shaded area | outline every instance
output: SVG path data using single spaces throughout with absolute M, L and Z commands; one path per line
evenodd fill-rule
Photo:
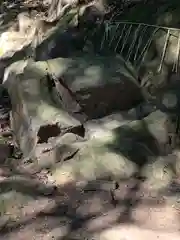
M 37 135 L 39 138 L 38 143 L 48 142 L 48 139 L 51 137 L 57 137 L 60 133 L 61 132 L 59 127 L 58 126 L 58 125 L 53 124 L 55 125 L 50 125 L 42 126 L 39 130 Z

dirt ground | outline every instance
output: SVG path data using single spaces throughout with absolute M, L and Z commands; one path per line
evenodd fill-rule
M 0 180 L 1 187 L 0 208 L 1 214 L 0 225 L 1 229 L 0 234 L 0 239 L 4 239 L 8 240 L 15 239 L 26 239 L 30 240 L 37 239 L 59 239 L 86 239 L 119 240 L 168 239 L 180 239 L 180 210 L 179 191 L 180 187 L 178 179 L 174 179 L 167 187 L 160 190 L 156 190 L 148 185 L 145 180 L 136 176 L 122 180 L 114 187 L 108 178 L 95 181 L 83 183 L 74 181 L 70 176 L 59 176 L 59 182 L 53 182 L 53 176 L 47 172 L 43 172 L 31 175 L 28 171 L 16 168 L 18 159 L 5 160 L 8 154 L 8 149 L 6 145 L 1 145 L 0 161 L 1 163 L 0 169 L 1 175 Z M 111 187 L 107 187 L 110 182 Z

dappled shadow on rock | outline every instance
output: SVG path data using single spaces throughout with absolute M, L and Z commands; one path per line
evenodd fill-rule
M 113 130 L 115 135 L 115 140 L 111 143 L 106 145 L 108 148 L 120 154 L 122 154 L 133 162 L 137 164 L 140 169 L 149 162 L 153 157 L 155 161 L 156 157 L 166 154 L 165 149 L 165 144 L 167 144 L 167 140 L 165 136 L 166 132 L 165 126 L 162 131 L 162 124 L 164 124 L 164 119 L 162 118 L 160 124 L 157 122 L 157 127 L 156 124 L 156 115 L 154 121 L 154 126 L 150 126 L 152 121 L 149 126 L 149 123 L 143 120 L 138 122 L 134 121 L 134 124 L 125 125 L 118 127 Z M 157 129 L 158 125 L 159 125 L 159 129 Z M 151 131 L 152 128 L 152 133 Z
M 55 183 L 51 181 L 50 170 L 33 174 L 22 168 L 18 168 L 20 160 L 6 161 L 6 167 L 11 169 L 11 173 L 9 177 L 4 177 L 1 181 L 1 185 L 0 210 L 2 218 L 0 225 L 1 229 L 0 234 L 0 239 L 31 239 L 35 238 L 40 239 L 96 239 L 107 234 L 107 239 L 109 239 L 109 232 L 114 231 L 118 228 L 116 235 L 117 236 L 126 238 L 127 229 L 130 229 L 129 235 L 129 239 L 132 239 L 134 234 L 138 239 L 143 239 L 147 232 L 156 238 L 157 234 L 168 238 L 172 231 L 171 239 L 176 239 L 179 230 L 178 191 L 179 190 L 178 175 L 173 169 L 175 163 L 179 161 L 177 150 L 176 156 L 168 155 L 164 147 L 167 142 L 166 130 L 163 124 L 166 119 L 165 115 L 157 112 L 152 116 L 140 121 L 136 121 L 116 127 L 112 131 L 115 137 L 113 141 L 106 142 L 104 136 L 103 148 L 105 152 L 111 152 L 109 159 L 109 168 L 117 161 L 122 161 L 123 156 L 136 166 L 135 171 L 127 176 L 126 174 L 120 176 L 119 172 L 113 175 L 107 167 L 105 172 L 101 174 L 101 179 L 93 175 L 91 179 L 84 175 L 84 181 L 81 181 L 81 177 L 82 169 L 78 170 L 77 176 L 67 181 L 63 181 L 63 176 L 59 176 L 60 181 Z M 94 161 L 91 155 L 85 162 L 79 162 L 79 166 L 86 169 L 86 174 L 92 171 L 88 161 Z M 121 157 L 113 160 L 113 153 Z M 129 163 L 125 160 L 122 168 Z M 72 164 L 70 169 L 75 171 Z M 102 158 L 105 158 L 102 151 Z M 72 163 L 76 159 L 71 159 Z M 103 159 L 99 163 L 103 164 Z M 98 166 L 98 161 L 94 168 Z M 58 173 L 63 175 L 63 171 Z
M 0 234 L 0 239 L 34 239 L 32 238 L 43 239 L 98 239 L 102 236 L 106 236 L 109 240 L 109 234 L 116 231 L 116 236 L 126 238 L 129 229 L 128 238 L 132 239 L 134 234 L 138 240 L 149 234 L 155 239 L 157 235 L 169 239 L 177 239 L 179 228 L 178 196 L 177 192 L 179 188 L 178 177 L 173 169 L 173 164 L 178 161 L 178 153 L 176 159 L 167 154 L 163 147 L 166 142 L 166 138 L 162 141 L 162 136 L 165 131 L 163 126 L 157 120 L 155 125 L 148 125 L 147 119 L 139 121 L 142 123 L 138 125 L 132 123 L 115 128 L 115 140 L 104 145 L 108 150 L 126 158 L 137 166 L 136 171 L 128 176 L 119 177 L 106 172 L 101 178 L 95 178 L 91 180 L 87 178 L 82 181 L 80 176 L 71 179 L 66 182 L 59 175 L 60 180 L 58 184 L 50 181 L 50 172 L 40 172 L 32 175 L 27 169 L 19 169 L 16 162 L 9 165 L 7 160 L 7 167 L 11 168 L 11 176 L 1 180 L 1 186 L 0 208 L 2 219 L 0 222 L 1 229 Z M 87 161 L 86 171 L 91 171 Z M 113 164 L 112 158 L 108 161 Z M 159 126 L 163 128 L 158 132 Z

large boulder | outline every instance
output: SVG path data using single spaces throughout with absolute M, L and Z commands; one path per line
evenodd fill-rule
M 88 121 L 85 126 L 87 137 L 87 141 L 76 143 L 78 142 L 73 143 L 73 146 L 79 147 L 79 152 L 70 160 L 53 166 L 53 177 L 57 182 L 57 184 L 61 184 L 67 181 L 81 181 L 86 183 L 93 180 L 102 179 L 109 177 L 116 179 L 126 179 L 136 175 L 140 177 L 147 177 L 147 185 L 156 188 L 162 188 L 168 185 L 172 175 L 170 166 L 169 164 L 171 159 L 161 156 L 166 154 L 165 146 L 168 144 L 168 130 L 166 127 L 166 121 L 168 120 L 168 116 L 158 110 L 141 120 L 132 121 L 124 120 L 122 114 L 115 114 L 107 116 L 98 120 Z M 164 169 L 165 165 L 167 167 L 165 173 Z
M 102 117 L 114 111 L 126 110 L 131 108 L 142 101 L 143 97 L 137 82 L 136 76 L 130 65 L 127 65 L 120 56 L 111 57 L 89 56 L 82 56 L 71 58 L 60 58 L 43 62 L 23 61 L 16 62 L 6 69 L 5 75 L 3 83 L 9 93 L 12 103 L 11 125 L 18 144 L 26 157 L 32 156 L 36 152 L 38 144 L 46 143 L 41 152 L 46 148 L 52 147 L 51 143 L 46 145 L 51 138 L 59 137 L 68 132 L 84 136 L 83 123 L 89 119 Z M 38 149 L 38 155 L 40 154 Z
M 36 64 L 40 66 L 44 69 L 48 68 L 52 75 L 62 80 L 74 95 L 77 100 L 84 110 L 89 119 L 93 118 L 97 118 L 101 117 L 118 110 L 126 110 L 131 108 L 135 106 L 142 101 L 143 95 L 139 87 L 138 82 L 138 78 L 130 63 L 126 63 L 119 55 L 113 56 L 85 55 L 80 55 L 77 57 L 62 59 L 62 58 L 51 60 L 47 62 L 40 62 Z

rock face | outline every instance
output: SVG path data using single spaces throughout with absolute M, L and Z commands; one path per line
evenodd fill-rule
M 88 181 L 100 179 L 106 176 L 112 176 L 116 179 L 125 179 L 130 177 L 137 173 L 138 173 L 142 176 L 149 176 L 149 170 L 151 166 L 158 174 L 163 174 L 163 170 L 164 164 L 167 164 L 167 160 L 162 160 L 159 156 L 164 154 L 164 148 L 168 141 L 168 133 L 165 124 L 168 118 L 167 115 L 159 111 L 156 111 L 142 120 L 132 121 L 123 120 L 122 114 L 114 114 L 98 120 L 88 121 L 85 125 L 87 137 L 86 135 L 87 140 L 80 143 L 72 143 L 72 147 L 78 147 L 79 151 L 72 159 L 59 165 L 57 164 L 54 170 L 53 177 L 60 185 L 63 177 L 63 173 L 67 173 L 68 176 L 72 176 L 73 180 L 81 180 Z M 159 175 L 156 178 L 153 174 L 153 181 L 146 183 L 149 184 L 161 186 L 162 177 Z M 158 170 L 156 167 L 156 159 L 159 164 L 157 164 Z M 149 169 L 146 168 L 149 163 Z
M 83 108 L 84 112 L 88 117 L 88 119 L 94 118 L 98 118 L 119 110 L 126 110 L 131 108 L 135 106 L 142 101 L 143 97 L 141 91 L 138 85 L 138 79 L 136 74 L 133 70 L 130 64 L 125 63 L 121 57 L 117 55 L 112 57 L 100 56 L 93 56 L 81 56 L 72 58 L 64 59 L 56 59 L 48 61 L 49 68 L 53 75 L 62 80 L 75 96 L 76 99 Z M 44 63 L 39 62 L 39 66 L 43 66 Z
M 52 102 L 48 93 L 48 89 L 46 80 L 43 76 L 42 72 L 34 72 L 33 66 L 26 61 L 21 61 L 14 64 L 6 71 L 4 80 L 10 96 L 12 101 L 11 124 L 13 131 L 15 134 L 15 138 L 20 147 L 23 152 L 25 157 L 29 157 L 34 155 L 36 146 L 39 143 L 47 143 L 49 138 L 57 136 L 68 129 L 79 127 L 82 126 L 80 122 L 72 117 L 70 115 L 60 108 L 57 108 Z
M 25 156 L 28 157 L 36 152 L 38 144 L 38 152 L 43 152 L 45 148 L 54 148 L 57 143 L 52 144 L 48 141 L 52 138 L 57 139 L 69 131 L 76 135 L 84 136 L 84 132 L 82 124 L 89 119 L 102 117 L 112 112 L 131 108 L 136 104 L 142 101 L 143 97 L 137 83 L 135 73 L 132 72 L 131 66 L 129 66 L 118 56 L 114 57 L 84 56 L 64 59 L 62 58 L 41 62 L 20 61 L 13 64 L 6 70 L 3 83 L 8 90 L 12 103 L 11 124 L 18 143 Z M 40 147 L 41 144 L 45 144 L 45 146 Z M 79 114 L 82 118 L 78 117 Z

